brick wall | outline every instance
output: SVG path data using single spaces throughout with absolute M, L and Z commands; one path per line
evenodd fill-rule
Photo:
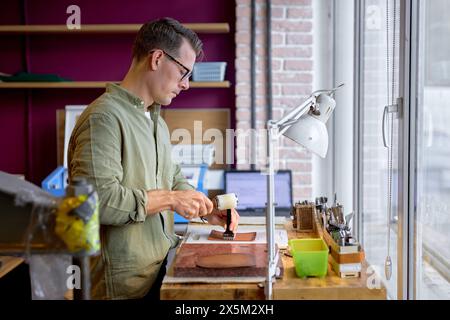
M 312 53 L 313 45 L 313 16 L 311 0 L 272 0 L 272 83 L 273 105 L 272 118 L 276 120 L 281 118 L 289 111 L 303 102 L 312 91 L 313 75 L 313 57 Z M 246 132 L 251 128 L 250 64 L 251 0 L 236 0 L 236 100 L 236 129 Z M 279 169 L 291 169 L 293 174 L 294 201 L 312 198 L 312 165 L 311 154 L 299 145 L 283 137 L 280 141 L 279 150 Z M 266 9 L 264 0 L 256 0 L 256 102 L 256 129 L 265 129 L 266 119 L 265 109 L 266 105 L 266 70 L 267 62 L 265 58 Z M 237 139 L 236 151 L 237 169 L 250 169 L 250 139 Z M 260 131 L 258 136 L 256 169 L 263 169 L 265 161 L 265 147 L 264 132 Z

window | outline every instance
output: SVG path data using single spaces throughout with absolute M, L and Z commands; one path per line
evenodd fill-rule
M 428 0 L 419 2 L 419 8 L 418 75 L 417 95 L 418 93 L 417 118 L 416 181 L 417 205 L 415 215 L 415 280 L 416 284 L 414 296 L 418 299 L 450 299 L 450 125 L 450 21 L 447 16 L 450 11 L 450 2 L 446 0 Z
M 358 160 L 362 163 L 362 183 L 360 187 L 361 206 L 360 210 L 362 231 L 362 241 L 366 255 L 368 261 L 379 275 L 388 290 L 388 298 L 397 299 L 397 242 L 398 226 L 396 217 L 397 205 L 397 182 L 399 178 L 397 162 L 398 156 L 398 122 L 393 114 L 387 115 L 385 131 L 388 145 L 392 143 L 392 191 L 389 192 L 388 184 L 389 162 L 388 149 L 384 146 L 382 130 L 383 114 L 386 106 L 392 104 L 398 96 L 398 69 L 399 63 L 398 54 L 399 22 L 400 14 L 398 1 L 387 1 L 390 7 L 386 8 L 386 0 L 367 0 L 362 7 L 362 16 L 364 20 L 362 31 L 362 54 L 359 61 L 361 73 L 360 94 L 360 115 L 359 120 L 362 124 L 359 134 L 361 138 L 362 159 Z M 388 254 L 392 262 L 392 276 L 388 280 L 385 274 L 385 264 Z M 391 213 L 389 218 L 388 200 L 390 196 L 392 200 Z
M 358 116 L 355 132 L 359 136 L 358 151 L 357 191 L 359 195 L 360 233 L 368 262 L 375 268 L 386 286 L 389 299 L 450 299 L 450 86 L 450 21 L 446 15 L 450 10 L 450 2 L 446 0 L 416 0 L 406 1 L 364 0 L 358 13 L 360 47 L 356 62 L 359 67 L 358 100 L 355 106 Z M 392 144 L 392 188 L 390 193 L 388 170 L 390 166 L 387 150 L 383 142 L 383 113 L 385 106 L 396 104 L 396 97 L 403 97 L 405 102 L 402 114 L 398 118 L 393 114 L 388 115 L 386 133 L 388 145 Z M 387 279 L 384 270 L 388 247 L 393 266 L 391 280 Z M 391 196 L 392 202 L 390 217 L 388 203 Z

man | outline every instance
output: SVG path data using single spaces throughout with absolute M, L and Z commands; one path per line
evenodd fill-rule
M 165 262 L 169 249 L 176 247 L 178 240 L 173 230 L 173 210 L 189 219 L 204 216 L 210 224 L 225 225 L 226 213 L 213 208 L 213 204 L 204 194 L 195 191 L 183 176 L 178 165 L 172 163 L 171 156 L 170 135 L 166 124 L 159 114 L 160 105 L 168 105 L 181 91 L 189 89 L 189 77 L 197 56 L 202 52 L 202 44 L 196 34 L 173 19 L 166 18 L 143 24 L 134 42 L 132 63 L 121 85 L 108 84 L 106 92 L 89 105 L 77 122 L 69 142 L 68 161 L 70 180 L 77 176 L 84 176 L 94 185 L 99 195 L 101 232 L 101 255 L 91 260 L 92 299 L 122 299 L 148 297 L 159 297 L 159 286 L 165 271 Z M 236 229 L 239 215 L 233 210 L 231 228 Z M 150 117 L 146 117 L 146 111 L 150 112 Z

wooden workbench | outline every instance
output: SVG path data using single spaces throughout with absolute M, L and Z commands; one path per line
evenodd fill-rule
M 276 300 L 298 300 L 307 299 L 311 300 L 328 299 L 332 300 L 343 299 L 360 299 L 364 300 L 381 299 L 386 299 L 386 290 L 383 286 L 378 289 L 369 289 L 367 286 L 367 277 L 372 275 L 367 273 L 368 264 L 364 261 L 360 279 L 356 278 L 342 279 L 336 275 L 329 264 L 327 277 L 321 278 L 313 278 L 301 279 L 296 276 L 294 266 L 293 259 L 282 252 L 281 255 L 284 266 L 284 274 L 282 279 L 278 279 L 273 287 L 273 298 Z M 234 283 L 214 284 L 196 283 L 170 284 L 166 283 L 161 286 L 161 300 L 251 300 L 256 299 L 261 300 L 265 299 L 264 288 L 254 283 Z M 289 238 L 311 238 L 318 236 L 313 233 L 302 233 L 294 231 L 289 223 L 286 226 Z
M 0 256 L 0 278 L 1 278 L 11 271 L 23 262 L 25 262 L 23 258 L 7 256 Z

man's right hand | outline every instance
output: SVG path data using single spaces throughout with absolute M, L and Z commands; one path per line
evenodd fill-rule
M 205 216 L 211 213 L 213 209 L 213 204 L 211 200 L 207 198 L 207 196 L 200 192 L 192 190 L 187 190 L 183 191 L 171 191 L 171 202 L 172 204 L 171 209 L 184 217 L 189 220 L 194 218 L 201 217 Z
M 155 190 L 147 191 L 148 202 L 146 208 L 147 214 L 155 214 L 163 210 L 170 210 L 175 211 L 179 214 L 190 220 L 191 219 L 205 216 L 211 213 L 213 209 L 213 204 L 211 200 L 207 198 L 207 196 L 200 192 L 192 190 L 177 191 Z

